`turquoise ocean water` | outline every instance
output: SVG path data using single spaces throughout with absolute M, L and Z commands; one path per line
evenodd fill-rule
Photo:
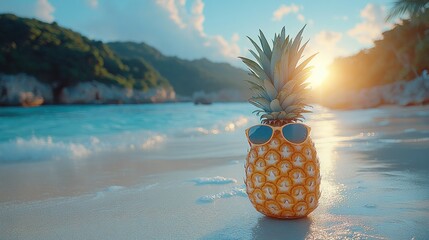
M 33 108 L 11 107 L 0 108 L 0 163 L 26 162 L 48 160 L 62 160 L 89 157 L 91 154 L 113 151 L 131 152 L 136 151 L 144 152 L 164 142 L 188 140 L 201 138 L 208 140 L 207 136 L 217 136 L 242 130 L 251 122 L 256 122 L 258 117 L 252 117 L 251 113 L 254 109 L 249 104 L 241 103 L 215 104 L 208 106 L 196 106 L 190 103 L 175 103 L 173 104 L 122 105 L 81 105 L 59 106 L 45 106 Z
M 225 156 L 241 156 L 246 145 L 243 129 L 259 122 L 259 118 L 251 113 L 255 108 L 247 103 L 216 103 L 212 105 L 194 105 L 190 103 L 171 103 L 167 104 L 123 105 L 90 105 L 44 106 L 34 108 L 8 107 L 0 108 L 0 164 L 6 164 L 55 160 L 89 159 L 97 155 L 115 153 L 124 158 L 134 153 L 143 159 L 176 159 Z M 317 142 L 329 142 L 328 136 L 356 137 L 356 135 L 383 135 L 383 129 L 391 125 L 388 119 L 393 118 L 427 118 L 428 112 L 426 107 L 408 108 L 393 107 L 348 111 L 331 110 L 320 106 L 313 106 L 314 113 L 307 115 L 307 123 L 313 128 L 312 135 Z M 405 122 L 400 125 L 395 125 L 399 132 L 405 131 L 407 135 L 417 131 L 411 124 Z M 376 130 L 352 129 L 363 122 Z

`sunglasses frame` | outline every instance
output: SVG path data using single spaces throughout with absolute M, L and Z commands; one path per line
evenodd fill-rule
M 281 126 L 273 126 L 265 124 L 258 124 L 253 126 L 246 129 L 245 132 L 248 142 L 250 146 L 260 146 L 265 144 L 271 141 L 273 137 L 276 130 L 279 130 L 281 133 L 282 138 L 289 143 L 293 145 L 301 145 L 305 143 L 308 139 L 310 135 L 311 127 L 301 123 L 288 123 Z M 282 131 L 283 128 L 288 125 L 292 125 L 293 124 L 297 124 L 302 125 L 306 128 L 308 132 L 306 137 L 305 140 L 300 143 L 294 143 L 285 138 Z M 249 138 L 249 133 L 248 133 L 251 128 L 255 127 L 256 126 L 266 126 L 270 127 L 273 130 L 270 138 L 266 142 L 259 144 L 252 143 Z

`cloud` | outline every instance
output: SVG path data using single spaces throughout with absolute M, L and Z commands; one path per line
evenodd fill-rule
M 297 17 L 298 20 L 302 22 L 305 22 L 305 18 L 302 14 L 298 14 Z
M 88 3 L 90 7 L 95 8 L 97 8 L 99 3 L 98 4 L 98 0 L 87 0 L 87 4 Z
M 281 21 L 284 16 L 289 14 L 290 13 L 298 13 L 299 9 L 298 5 L 292 4 L 290 6 L 286 5 L 282 5 L 277 9 L 273 12 L 273 20 L 276 21 Z
M 234 33 L 231 38 L 231 41 L 228 42 L 225 38 L 219 35 L 213 36 L 208 39 L 205 44 L 205 46 L 209 47 L 211 46 L 215 48 L 220 50 L 221 55 L 227 57 L 236 59 L 240 54 L 240 48 L 238 44 L 237 43 L 239 39 L 239 35 L 236 33 Z
M 185 0 L 156 0 L 156 3 L 160 6 L 164 8 L 169 14 L 170 19 L 174 22 L 181 28 L 185 28 L 186 26 L 180 15 L 179 10 L 181 7 L 185 6 L 186 2 Z
M 343 37 L 343 34 L 339 32 L 329 31 L 323 30 L 321 31 L 315 35 L 314 39 L 314 43 L 312 45 L 314 49 L 317 49 L 321 58 L 325 60 L 328 63 L 334 59 L 334 58 L 344 54 L 346 53 L 346 50 L 339 45 L 339 44 Z
M 211 36 L 205 33 L 204 28 L 204 22 L 205 18 L 204 13 L 204 4 L 202 0 L 194 0 L 190 11 L 187 10 L 185 0 L 157 0 L 156 3 L 169 13 L 170 18 L 179 28 L 183 29 L 182 34 L 194 37 L 194 41 L 197 41 L 199 45 L 205 48 L 202 52 L 210 52 L 209 56 L 217 60 L 227 60 L 236 59 L 239 54 L 240 56 L 240 48 L 237 43 L 239 39 L 239 35 L 235 32 L 229 41 L 220 35 L 213 35 Z
M 241 50 L 238 43 L 241 40 L 239 35 L 233 32 L 229 35 L 225 35 L 218 33 L 210 33 L 209 35 L 204 27 L 205 21 L 205 17 L 204 13 L 205 7 L 204 1 L 198 0 L 194 0 L 182 1 L 159 0 L 155 1 L 134 1 L 130 2 L 122 1 L 99 1 L 97 9 L 87 20 L 78 22 L 73 28 L 90 38 L 106 41 L 127 41 L 144 42 L 158 49 L 164 54 L 168 56 L 176 56 L 189 60 L 201 58 L 205 57 L 213 61 L 224 62 L 228 62 L 237 66 L 243 66 L 238 57 Z
M 53 15 L 55 9 L 48 0 L 41 0 L 21 1 L 15 0 L 17 1 L 4 1 L 0 0 L 0 13 L 12 13 L 16 15 L 21 17 L 34 18 L 47 22 L 53 22 L 55 19 Z
M 368 4 L 361 10 L 360 14 L 362 21 L 354 26 L 353 28 L 348 31 L 348 35 L 356 39 L 361 43 L 366 44 L 370 44 L 376 39 L 380 38 L 382 31 L 387 25 L 384 20 L 386 14 L 385 7 L 378 5 L 372 4 Z
M 49 0 L 38 0 L 36 4 L 35 12 L 35 16 L 40 19 L 47 22 L 53 22 L 54 20 L 53 11 L 54 13 L 55 9 L 48 1 Z
M 298 6 L 294 4 L 290 4 L 292 5 L 282 5 L 273 12 L 273 15 L 272 20 L 275 21 L 280 21 L 284 18 L 283 17 L 289 14 L 295 14 L 297 19 L 298 20 L 303 23 L 307 22 L 307 23 L 311 25 L 314 23 L 313 20 L 309 19 L 306 19 L 301 10 L 305 7 L 301 6 Z
M 319 45 L 327 47 L 334 46 L 340 41 L 342 37 L 342 33 L 330 31 L 322 31 L 315 35 L 315 40 Z
M 330 31 L 322 30 L 314 36 L 314 41 L 310 41 L 309 46 L 308 52 L 312 53 L 319 52 L 318 56 L 316 57 L 315 62 L 319 65 L 326 66 L 332 62 L 338 56 L 346 54 L 348 52 L 343 48 L 339 44 L 343 38 L 343 34 L 339 32 Z
M 192 21 L 194 27 L 202 36 L 206 35 L 204 33 L 203 25 L 205 18 L 204 14 L 203 13 L 204 7 L 204 3 L 201 1 L 203 0 L 196 0 L 192 8 L 192 12 L 193 16 Z
M 191 10 L 189 13 L 186 8 L 186 0 L 156 0 L 157 4 L 169 13 L 170 19 L 178 26 L 183 29 L 186 28 L 192 28 L 199 32 L 202 35 L 204 35 L 203 22 L 204 24 L 205 17 L 203 13 L 204 8 L 204 4 L 202 0 L 194 0 Z

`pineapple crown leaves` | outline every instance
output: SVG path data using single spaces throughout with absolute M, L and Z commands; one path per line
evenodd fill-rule
M 307 103 L 308 87 L 309 83 L 305 82 L 311 73 L 312 67 L 307 67 L 308 63 L 317 55 L 315 54 L 300 62 L 304 50 L 307 45 L 308 41 L 301 45 L 302 41 L 302 34 L 305 28 L 305 25 L 293 39 L 285 35 L 285 28 L 284 26 L 279 34 L 275 34 L 272 43 L 272 49 L 263 33 L 260 29 L 258 39 L 259 37 L 260 46 L 248 36 L 256 51 L 249 50 L 256 61 L 243 57 L 239 57 L 248 67 L 252 81 L 248 81 L 253 95 L 248 102 L 261 109 L 254 111 L 257 115 L 261 115 L 261 119 L 276 119 L 292 121 L 302 121 L 304 118 L 302 114 L 312 111 L 304 109 L 309 106 Z

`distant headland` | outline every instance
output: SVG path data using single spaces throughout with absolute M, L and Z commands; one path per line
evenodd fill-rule
M 34 19 L 22 18 L 12 14 L 0 14 L 0 105 L 16 105 L 31 106 L 43 104 L 93 104 L 116 103 L 149 103 L 177 101 L 191 101 L 194 92 L 204 92 L 216 95 L 219 101 L 236 101 L 245 99 L 244 94 L 246 87 L 243 79 L 247 78 L 247 73 L 243 70 L 226 63 L 215 63 L 206 59 L 188 60 L 166 56 L 156 49 L 144 43 L 126 42 L 115 42 L 107 43 L 91 40 L 74 31 L 60 26 L 54 22 L 50 24 Z

